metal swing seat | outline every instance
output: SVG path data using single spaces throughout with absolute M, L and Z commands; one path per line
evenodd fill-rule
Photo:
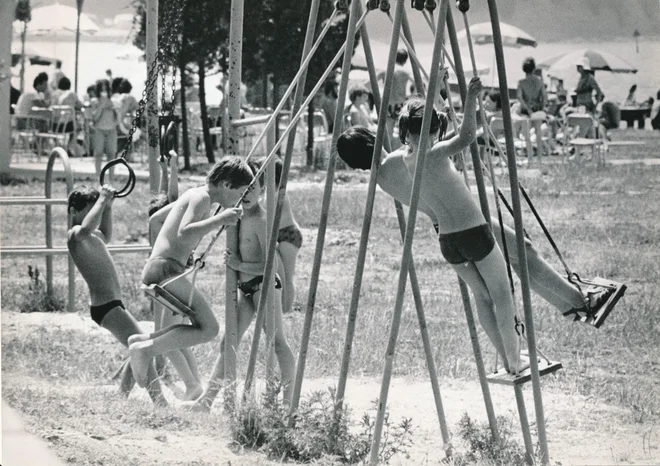
M 504 367 L 486 377 L 490 383 L 512 386 L 520 385 L 531 381 L 531 366 L 517 374 L 509 373 Z M 556 361 L 550 361 L 543 358 L 539 363 L 538 369 L 539 371 L 539 376 L 542 376 L 553 373 L 563 368 L 562 362 Z
M 157 303 L 176 314 L 182 315 L 191 318 L 196 318 L 196 312 L 185 303 L 168 291 L 162 286 L 158 284 L 153 284 L 151 285 L 142 285 L 141 288 L 145 295 Z

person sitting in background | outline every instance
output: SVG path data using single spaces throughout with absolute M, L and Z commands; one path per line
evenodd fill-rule
M 520 104 L 520 110 L 521 114 L 529 116 L 537 112 L 544 112 L 547 101 L 545 86 L 542 80 L 534 74 L 536 67 L 534 59 L 530 57 L 524 60 L 522 68 L 525 73 L 526 77 L 518 82 L 517 93 L 517 98 Z
M 15 112 L 15 108 L 19 99 L 21 95 L 21 92 L 12 85 L 10 88 L 10 114 L 14 114 Z
M 375 126 L 372 122 L 369 114 L 368 107 L 369 91 L 364 87 L 360 86 L 352 89 L 349 93 L 349 98 L 351 102 L 345 113 L 350 119 L 350 126 L 360 125 L 368 128 L 372 131 L 375 131 Z
M 71 90 L 71 81 L 66 77 L 62 77 L 58 85 L 60 92 L 57 99 L 57 105 L 66 105 L 78 110 L 84 106 L 75 92 Z
M 581 64 L 577 64 L 577 71 L 581 74 L 575 89 L 576 99 L 575 106 L 578 108 L 583 105 L 588 113 L 594 114 L 596 107 L 596 102 L 601 102 L 603 94 L 592 73 L 589 59 L 585 56 Z M 594 102 L 594 91 L 596 94 L 596 99 Z
M 637 89 L 637 85 L 633 84 L 629 90 L 628 96 L 624 102 L 623 106 L 628 107 L 635 107 L 638 105 L 636 101 L 636 97 L 635 94 Z
M 608 131 L 612 129 L 618 129 L 621 118 L 621 113 L 619 107 L 613 102 L 609 101 L 605 101 L 603 95 L 603 102 L 599 105 L 598 120 L 599 124 L 603 126 L 606 130 L 603 136 L 609 140 Z
M 652 128 L 655 130 L 660 130 L 660 89 L 656 95 L 656 99 L 653 103 L 652 101 L 650 116 Z M 653 101 L 653 97 L 648 100 Z
M 44 72 L 40 72 L 35 78 L 33 82 L 33 87 L 36 92 L 26 92 L 21 95 L 16 104 L 16 114 L 26 116 L 32 114 L 32 108 L 34 107 L 47 108 L 50 103 L 50 96 L 48 92 L 48 75 Z

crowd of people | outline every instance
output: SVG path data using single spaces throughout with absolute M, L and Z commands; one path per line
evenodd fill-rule
M 41 131 L 50 131 L 70 133 L 67 149 L 70 155 L 77 156 L 89 155 L 94 157 L 97 174 L 100 173 L 103 157 L 110 159 L 114 158 L 127 142 L 128 130 L 131 126 L 133 117 L 138 107 L 138 100 L 131 94 L 132 86 L 129 80 L 121 77 L 113 77 L 110 70 L 106 70 L 106 76 L 88 87 L 82 100 L 71 88 L 71 80 L 61 71 L 61 62 L 57 61 L 50 75 L 45 72 L 39 73 L 35 78 L 31 89 L 22 93 L 12 86 L 11 90 L 10 113 L 17 115 L 17 129 L 25 129 L 29 125 L 27 117 L 43 115 L 42 110 L 63 110 L 56 108 L 63 106 L 72 109 L 64 122 L 60 118 L 49 127 L 47 120 L 39 120 L 36 126 Z M 139 138 L 139 130 L 133 138 Z M 83 143 L 89 139 L 88 147 Z

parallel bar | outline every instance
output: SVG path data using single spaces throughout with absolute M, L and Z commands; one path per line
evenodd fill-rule
M 147 149 L 149 168 L 149 180 L 150 194 L 155 195 L 158 191 L 160 174 L 157 160 L 160 153 L 159 142 L 158 105 L 158 93 L 155 85 L 151 87 L 147 86 L 148 91 L 146 95 L 147 137 L 148 142 Z M 155 73 L 157 83 L 157 69 L 158 37 L 159 19 L 159 0 L 146 0 L 146 57 L 145 64 L 148 77 L 151 73 Z M 163 75 L 162 79 L 166 79 Z
M 416 165 L 409 208 L 409 212 L 399 276 L 396 300 L 391 323 L 388 345 L 385 356 L 385 365 L 379 399 L 377 415 L 374 426 L 373 440 L 370 455 L 370 464 L 374 466 L 378 464 L 381 437 L 385 414 L 393 364 L 401 317 L 406 286 L 412 253 L 412 247 L 422 180 L 423 168 L 425 164 L 428 141 L 435 94 L 440 70 L 442 47 L 444 32 L 444 20 L 436 30 L 431 68 L 431 73 L 428 85 L 418 151 L 416 158 Z M 440 9 L 440 18 L 445 18 L 449 0 L 441 0 Z M 401 15 L 403 8 L 403 0 L 400 0 L 395 16 L 395 29 L 401 26 L 397 23 L 397 15 Z
M 23 198 L 16 198 L 9 197 L 5 198 L 0 198 L 0 205 L 67 205 L 68 201 L 67 199 L 57 198 L 48 199 L 43 197 Z
M 277 234 L 282 216 L 289 171 L 292 158 L 295 139 L 295 132 L 291 130 L 297 126 L 297 118 L 293 118 L 293 113 L 300 115 L 305 108 L 303 103 L 307 72 L 307 67 L 301 66 L 301 72 L 296 88 L 292 110 L 292 118 L 287 129 L 289 137 L 285 154 L 278 193 L 272 220 L 271 232 L 268 241 L 267 256 L 265 266 L 263 282 L 255 320 L 255 327 L 248 365 L 244 388 L 244 398 L 248 394 L 251 388 L 257 356 L 262 323 L 265 316 L 267 302 L 274 276 L 275 255 L 277 244 Z M 314 34 L 316 29 L 320 0 L 312 0 L 304 42 L 301 60 L 303 64 L 310 61 L 313 53 Z M 285 384 L 294 384 L 294 380 L 281 380 Z M 277 143 L 269 155 L 273 155 L 277 147 Z M 287 135 L 286 132 L 278 143 L 282 142 Z M 273 113 L 275 121 L 277 114 Z M 268 199 L 274 199 L 274 194 Z M 291 401 L 285 399 L 285 403 Z M 336 13 L 335 9 L 332 16 Z
M 35 247 L 9 247 L 0 249 L 0 255 L 5 256 L 20 256 L 24 255 L 37 256 L 44 256 L 67 255 L 69 250 L 65 247 L 47 247 L 37 246 Z M 151 247 L 147 246 L 136 247 L 122 246 L 113 246 L 111 245 L 106 248 L 111 252 L 116 253 L 124 253 L 147 252 L 151 252 Z
M 348 321 L 343 349 L 340 372 L 335 399 L 335 416 L 342 411 L 348 375 L 361 289 L 374 204 L 376 191 L 378 173 L 385 134 L 387 129 L 385 116 L 388 111 L 389 100 L 393 86 L 393 79 L 396 56 L 400 33 L 403 11 L 403 0 L 399 0 L 395 12 L 382 99 L 380 103 L 378 124 L 374 146 L 374 155 L 372 159 L 370 177 L 359 245 L 356 266 L 348 315 Z M 337 118 L 334 123 L 337 125 Z M 340 98 L 339 102 L 344 102 Z
M 499 18 L 497 7 L 495 0 L 488 0 L 488 4 L 491 22 L 502 104 L 502 114 L 504 125 L 511 191 L 511 204 L 514 210 L 514 219 L 519 261 L 520 260 L 519 275 L 523 300 L 528 348 L 531 367 L 532 382 L 541 459 L 541 464 L 548 464 L 549 460 L 548 446 L 537 355 L 535 333 L 531 300 L 523 221 L 518 187 L 519 183 L 516 164 L 511 115 L 506 72 Z

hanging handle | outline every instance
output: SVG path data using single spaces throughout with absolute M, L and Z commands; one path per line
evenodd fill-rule
M 128 179 L 124 187 L 116 192 L 114 197 L 119 198 L 128 196 L 133 190 L 135 186 L 136 182 L 136 176 L 133 169 L 127 162 L 124 158 L 119 157 L 105 164 L 101 171 L 100 176 L 100 183 L 102 187 L 104 185 L 105 175 L 108 171 L 116 165 L 123 165 L 127 168 L 128 172 Z

